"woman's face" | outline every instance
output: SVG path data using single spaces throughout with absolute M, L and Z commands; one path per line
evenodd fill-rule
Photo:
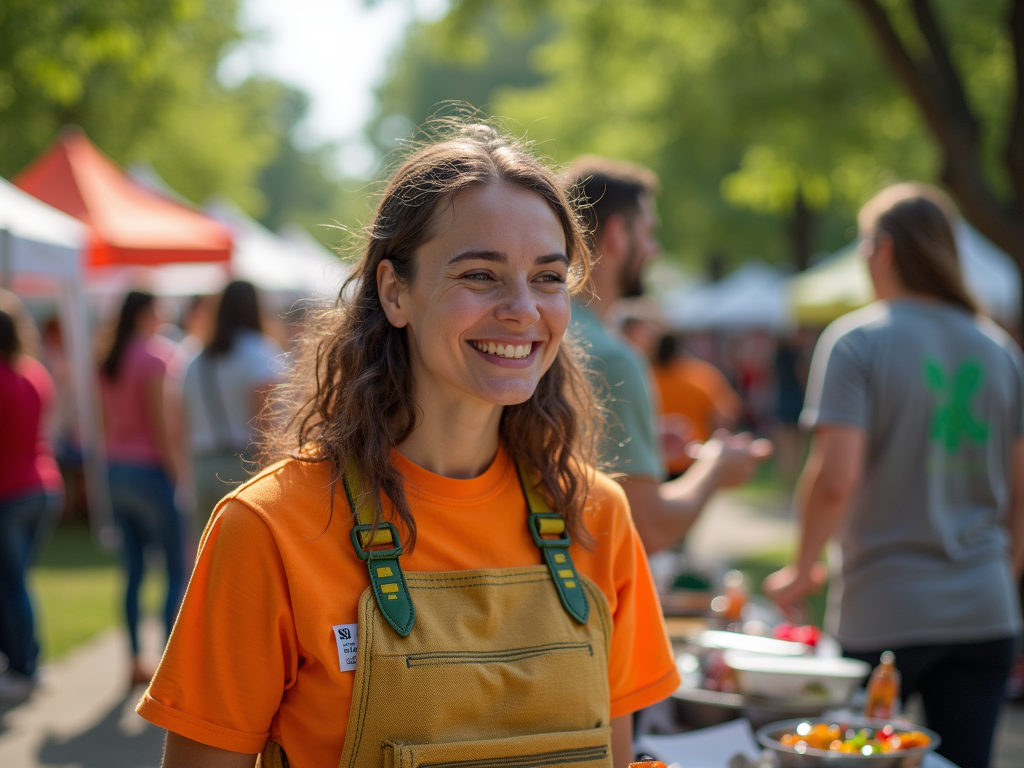
M 416 250 L 415 276 L 409 285 L 398 285 L 389 261 L 383 261 L 378 270 L 378 289 L 391 324 L 407 329 L 416 398 L 422 408 L 430 401 L 473 400 L 496 407 L 521 403 L 530 398 L 540 379 L 553 362 L 570 319 L 570 302 L 567 284 L 568 266 L 565 235 L 555 212 L 541 195 L 509 184 L 496 183 L 462 192 L 435 214 L 432 236 Z

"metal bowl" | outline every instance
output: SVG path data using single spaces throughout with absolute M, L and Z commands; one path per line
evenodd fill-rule
M 782 735 L 794 732 L 801 723 L 808 722 L 808 718 L 794 719 L 770 723 L 757 730 L 756 734 L 759 744 L 777 754 L 781 768 L 914 768 L 920 764 L 925 754 L 935 750 L 942 740 L 937 733 L 920 726 L 897 720 L 885 720 L 853 717 L 840 721 L 841 727 L 858 729 L 866 727 L 877 730 L 890 723 L 901 730 L 917 730 L 927 735 L 931 740 L 927 746 L 883 754 L 866 755 L 855 755 L 810 748 L 801 753 L 792 747 L 784 746 L 779 740 Z

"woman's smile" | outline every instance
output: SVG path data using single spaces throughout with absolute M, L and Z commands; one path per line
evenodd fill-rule
M 531 355 L 535 343 L 530 341 L 517 343 L 513 341 L 506 342 L 481 341 L 474 340 L 469 342 L 473 347 L 487 356 L 496 357 L 502 360 L 521 360 L 527 358 Z

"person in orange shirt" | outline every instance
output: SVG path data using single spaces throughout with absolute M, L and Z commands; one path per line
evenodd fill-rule
M 682 353 L 678 339 L 674 334 L 664 334 L 657 343 L 653 368 L 653 373 L 660 396 L 663 416 L 683 419 L 689 427 L 689 440 L 704 443 L 719 429 L 731 430 L 735 428 L 742 404 L 738 396 L 723 374 L 710 363 Z M 678 452 L 668 460 L 669 475 L 678 476 L 694 461 L 683 452 Z
M 137 709 L 144 718 L 168 730 L 164 766 L 245 766 L 312 768 L 497 762 L 625 768 L 631 758 L 631 714 L 668 696 L 680 684 L 646 559 L 621 487 L 592 468 L 600 426 L 577 346 L 563 337 L 570 321 L 570 296 L 586 282 L 590 260 L 574 210 L 551 172 L 519 144 L 484 126 L 466 126 L 411 156 L 393 176 L 379 204 L 363 256 L 335 306 L 307 324 L 304 349 L 282 394 L 285 425 L 267 438 L 269 466 L 218 504 L 206 528 L 191 582 L 159 670 Z

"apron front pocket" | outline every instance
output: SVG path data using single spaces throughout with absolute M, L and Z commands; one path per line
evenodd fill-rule
M 419 744 L 406 744 L 389 741 L 384 741 L 384 768 L 547 768 L 611 768 L 610 726 L 587 730 L 519 736 L 497 739 Z
M 440 651 L 410 654 L 406 656 L 406 666 L 410 668 L 428 666 L 440 666 L 464 664 L 490 664 L 513 663 L 548 656 L 582 653 L 593 657 L 593 647 L 591 643 L 556 642 L 540 645 L 485 651 Z

